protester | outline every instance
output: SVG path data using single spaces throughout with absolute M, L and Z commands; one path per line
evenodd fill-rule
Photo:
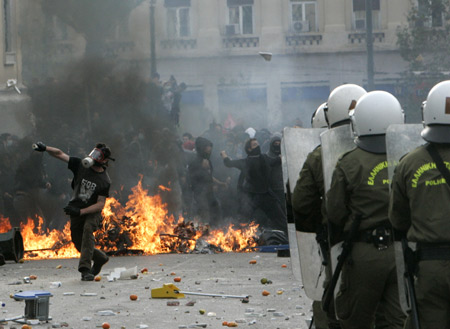
M 34 149 L 39 152 L 47 152 L 52 156 L 64 162 L 68 163 L 68 168 L 73 172 L 74 176 L 72 183 L 73 196 L 68 205 L 64 208 L 64 212 L 70 216 L 71 223 L 70 227 L 72 240 L 76 248 L 80 253 L 80 258 L 78 266 L 78 270 L 81 274 L 81 281 L 93 281 L 95 276 L 100 273 L 102 267 L 109 259 L 107 255 L 102 251 L 95 248 L 94 233 L 100 227 L 102 220 L 101 212 L 105 204 L 106 198 L 109 197 L 109 191 L 111 183 L 109 176 L 106 172 L 109 159 L 111 159 L 111 150 L 104 144 L 98 143 L 88 156 L 82 160 L 76 157 L 71 157 L 57 148 L 48 146 L 41 142 L 34 144 Z

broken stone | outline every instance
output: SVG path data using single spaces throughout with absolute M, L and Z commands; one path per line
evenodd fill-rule
M 180 302 L 178 301 L 168 301 L 167 304 L 167 306 L 179 306 L 180 304 Z
M 253 308 L 246 308 L 245 311 L 247 313 L 254 313 L 255 311 L 255 309 Z
M 276 312 L 276 309 L 267 309 L 267 312 L 272 312 L 270 313 Z
M 257 323 L 256 320 L 253 320 L 249 322 L 249 325 L 253 325 Z
M 97 293 L 81 293 L 80 296 L 88 297 L 97 296 Z
M 101 310 L 103 311 L 98 311 L 97 314 L 101 316 L 114 316 L 117 314 L 114 311 L 110 310 Z
M 186 303 L 186 306 L 194 306 L 196 302 L 194 301 L 190 301 Z
M 137 327 L 137 328 L 142 329 L 149 328 L 149 326 L 145 324 L 139 324 Z
M 216 315 L 216 313 L 214 312 L 208 312 L 207 315 L 209 317 L 215 317 Z
M 282 312 L 275 312 L 274 311 L 273 316 L 278 317 L 283 317 L 286 315 Z
M 92 317 L 84 317 L 83 316 L 82 321 L 91 321 L 92 319 Z
M 238 323 L 246 323 L 248 322 L 244 319 L 236 319 L 235 322 Z

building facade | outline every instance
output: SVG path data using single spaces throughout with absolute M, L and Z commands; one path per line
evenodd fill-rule
M 18 10 L 16 2 L 12 0 L 2 0 L 0 10 L 2 24 L 0 24 L 0 108 L 1 115 L 0 126 L 0 134 L 7 133 L 14 134 L 20 136 L 30 133 L 32 126 L 29 98 L 24 91 L 22 80 L 22 56 L 17 25 L 18 23 Z
M 131 12 L 128 21 L 117 24 L 115 35 L 109 42 L 104 55 L 138 65 L 144 78 L 150 75 L 151 43 L 155 42 L 156 68 L 163 81 L 174 75 L 178 82 L 185 82 L 188 87 L 182 97 L 181 129 L 198 134 L 212 121 L 223 122 L 228 118 L 256 128 L 268 127 L 274 131 L 301 121 L 307 128 L 312 113 L 326 98 L 333 88 L 343 83 L 355 83 L 367 87 L 366 15 L 365 0 L 145 0 Z M 406 23 L 406 16 L 415 0 L 372 0 L 372 12 L 374 49 L 375 87 L 396 94 L 401 74 L 406 68 L 406 64 L 399 55 L 396 33 L 398 28 Z M 57 34 L 65 37 L 58 43 L 69 52 L 63 52 L 53 60 L 64 62 L 82 56 L 83 40 L 72 31 L 61 34 L 62 26 L 58 23 Z M 155 39 L 151 40 L 150 25 L 151 8 L 154 12 Z M 261 51 L 273 54 L 270 62 L 258 55 Z

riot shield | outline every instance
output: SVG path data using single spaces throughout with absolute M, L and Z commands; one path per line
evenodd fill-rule
M 320 300 L 323 292 L 323 278 L 324 280 L 323 268 L 315 233 L 297 232 L 294 223 L 288 223 L 289 242 L 291 255 L 291 259 L 294 276 L 302 281 L 307 296 L 314 300 Z M 320 144 L 320 134 L 326 129 L 310 128 L 285 128 L 283 132 L 282 151 L 283 178 L 286 186 L 289 186 L 290 194 L 293 193 L 299 174 L 308 155 L 311 152 Z
M 389 163 L 388 170 L 389 180 L 392 181 L 393 176 L 396 165 L 403 156 L 421 145 L 427 143 L 422 138 L 420 134 L 424 126 L 420 124 L 396 124 L 388 127 L 386 134 L 386 146 L 388 165 Z M 405 266 L 402 245 L 400 241 L 395 241 L 394 245 L 397 274 L 400 304 L 402 309 L 405 314 L 409 314 L 411 304 L 409 298 L 407 283 L 405 276 Z M 415 243 L 409 243 L 410 247 L 415 250 Z
M 351 150 L 356 147 L 353 140 L 350 125 L 344 125 L 326 131 L 320 135 L 322 146 L 322 160 L 325 191 L 325 196 L 330 189 L 333 173 L 336 165 L 341 155 Z M 330 249 L 330 257 L 333 274 L 336 267 L 338 258 L 342 251 L 342 243 L 337 243 Z M 336 294 L 338 290 L 337 288 L 340 284 L 340 277 L 334 290 L 334 294 Z

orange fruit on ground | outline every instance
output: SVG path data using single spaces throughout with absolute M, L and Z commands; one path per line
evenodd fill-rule
M 26 324 L 21 327 L 23 329 L 32 329 L 32 327 Z
M 250 259 L 249 264 L 255 264 L 258 262 L 255 260 L 251 260 Z
M 96 281 L 100 281 L 101 280 L 101 276 L 95 276 L 94 280 Z
M 175 276 L 177 274 L 175 272 L 171 272 L 170 274 L 171 276 Z
M 181 282 L 181 277 L 175 277 L 174 280 L 174 282 Z
M 37 276 L 35 275 L 31 275 L 29 276 L 30 280 L 36 280 L 37 278 Z
M 140 272 L 143 273 L 147 273 L 148 272 L 148 268 L 143 268 L 143 270 L 142 268 Z
M 102 325 L 102 328 L 105 329 L 110 329 L 110 324 L 106 322 L 105 321 Z
M 138 299 L 138 296 L 134 294 L 130 295 L 130 300 L 134 300 L 133 301 Z
M 286 264 L 282 264 L 281 266 L 282 268 L 286 268 L 288 266 Z
M 265 290 L 263 290 L 262 293 L 263 296 L 269 296 L 270 294 L 271 293 Z
M 237 327 L 238 326 L 236 322 L 228 322 L 227 326 L 230 327 Z
M 222 322 L 222 326 L 228 326 L 228 322 L 227 321 L 223 321 L 225 322 Z

